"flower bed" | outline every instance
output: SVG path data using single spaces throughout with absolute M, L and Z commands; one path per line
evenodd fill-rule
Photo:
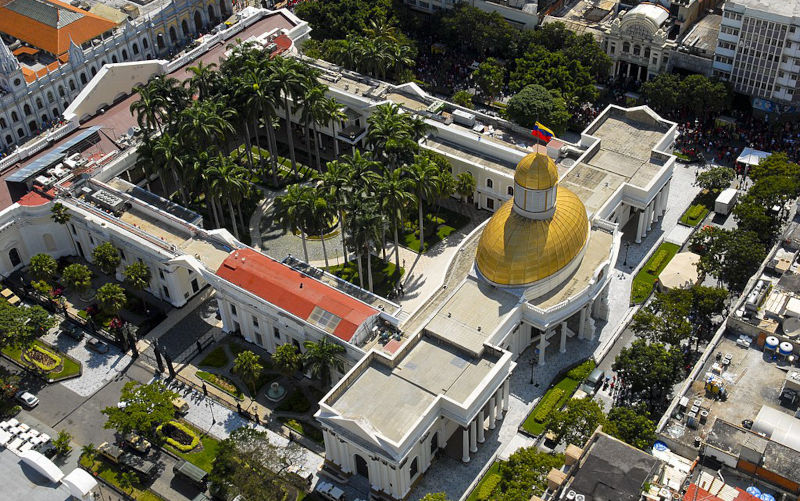
M 80 375 L 82 371 L 80 362 L 60 352 L 53 347 L 46 344 L 39 340 L 36 340 L 31 349 L 23 353 L 20 347 L 16 346 L 7 346 L 2 349 L 2 354 L 25 368 L 36 368 L 39 375 L 44 378 L 49 382 L 59 381 Z M 46 361 L 48 367 L 52 366 L 52 369 L 47 369 L 41 364 L 36 362 L 37 359 L 41 361 Z M 50 360 L 54 357 L 58 359 L 58 363 L 53 367 Z M 39 353 L 33 355 L 34 359 L 32 360 L 29 355 L 31 352 Z
M 233 381 L 223 376 L 203 371 L 197 371 L 196 375 L 199 378 L 215 387 L 239 400 L 243 400 L 243 393 Z
M 561 409 L 572 396 L 580 384 L 591 372 L 596 366 L 595 362 L 590 359 L 568 371 L 565 376 L 556 383 L 546 392 L 520 427 L 522 431 L 532 436 L 538 436 L 543 433 L 548 419 L 553 411 Z
M 49 372 L 61 365 L 62 361 L 61 357 L 39 345 L 34 345 L 22 356 L 28 361 L 32 363 L 37 367 L 45 372 Z
M 283 417 L 279 417 L 278 419 L 289 428 L 307 437 L 315 442 L 320 443 L 324 442 L 322 431 L 317 427 L 304 421 Z
M 158 433 L 165 437 L 166 441 L 169 445 L 182 452 L 188 452 L 196 448 L 200 443 L 200 439 L 195 432 L 181 423 L 176 421 L 172 421 L 160 425 L 157 429 Z

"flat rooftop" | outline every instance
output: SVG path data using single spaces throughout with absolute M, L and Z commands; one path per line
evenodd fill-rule
M 394 442 L 399 442 L 414 423 L 434 401 L 438 395 L 443 395 L 459 403 L 463 403 L 489 373 L 499 359 L 490 353 L 480 357 L 474 357 L 440 340 L 423 336 L 394 369 L 374 360 L 340 396 L 328 403 L 336 412 L 345 417 L 359 419 L 367 423 L 379 433 Z
M 483 348 L 483 344 L 517 307 L 520 298 L 474 277 L 468 277 L 445 303 L 434 317 L 425 327 L 426 331 L 455 344 L 472 353 L 479 354 Z
M 718 36 L 722 19 L 722 16 L 717 14 L 708 14 L 695 24 L 683 38 L 680 42 L 681 45 L 688 47 L 694 52 L 709 54 L 713 54 L 715 50 Z
M 610 254 L 613 247 L 613 235 L 606 231 L 597 229 L 592 229 L 583 259 L 578 267 L 568 280 L 546 295 L 528 301 L 531 305 L 544 309 L 550 308 L 566 300 L 589 286 L 596 270 L 602 263 L 610 258 Z
M 66 501 L 71 499 L 69 489 L 61 483 L 55 484 L 51 482 L 29 466 L 24 464 L 21 459 L 8 449 L 2 449 L 0 453 L 0 473 L 2 471 L 4 499 L 13 500 L 40 501 Z
M 691 446 L 695 436 L 707 437 L 716 418 L 740 426 L 745 419 L 755 420 L 762 406 L 767 405 L 791 416 L 794 412 L 780 405 L 779 395 L 787 373 L 788 367 L 771 360 L 771 356 L 767 355 L 754 343 L 747 349 L 735 344 L 738 336 L 729 330 L 725 334 L 705 365 L 685 395 L 689 401 L 690 408 L 697 399 L 701 402 L 700 408 L 709 411 L 708 419 L 705 424 L 698 424 L 697 430 L 688 427 L 685 415 L 670 418 L 663 430 L 664 434 L 681 443 Z M 719 375 L 724 381 L 728 396 L 726 402 L 706 397 L 705 384 L 706 374 L 710 372 L 718 354 L 724 358 L 727 353 L 732 357 L 731 365 Z
M 792 1 L 778 0 L 729 0 L 728 3 L 737 6 L 742 6 L 748 9 L 757 10 L 770 14 L 776 14 L 789 17 L 800 17 L 800 3 Z

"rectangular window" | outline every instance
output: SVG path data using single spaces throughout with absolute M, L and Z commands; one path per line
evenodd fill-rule
M 258 318 L 254 316 L 252 317 L 253 325 L 256 327 L 260 326 L 259 325 Z
M 230 305 L 232 315 L 237 315 L 237 310 L 235 305 L 233 304 Z
M 94 241 L 92 235 L 90 234 L 89 236 L 90 244 L 94 245 Z
M 275 339 L 280 339 L 280 332 L 278 328 L 276 327 L 274 327 L 273 331 Z
M 254 336 L 256 341 L 256 344 L 263 347 L 264 346 L 264 342 L 262 337 L 259 332 L 254 332 Z
M 126 257 L 124 252 L 121 248 L 119 249 L 118 249 L 120 256 L 121 260 L 124 261 L 126 260 Z
M 165 277 L 163 269 L 159 269 L 159 276 L 161 280 L 165 280 Z
M 76 229 L 74 225 L 75 224 L 70 224 L 71 230 L 73 235 L 74 235 L 78 234 L 76 233 Z
M 169 290 L 166 286 L 162 286 L 162 289 L 164 294 L 166 298 L 170 298 L 170 295 Z

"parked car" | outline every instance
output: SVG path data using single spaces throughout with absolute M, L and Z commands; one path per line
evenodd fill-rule
M 108 353 L 109 347 L 106 343 L 96 338 L 91 338 L 87 343 L 87 348 L 100 354 Z
M 40 402 L 38 398 L 32 394 L 28 392 L 23 390 L 16 394 L 16 399 L 23 405 L 28 408 L 32 408 L 37 406 Z
M 589 375 L 579 388 L 585 392 L 586 394 L 591 396 L 595 394 L 602 383 L 603 383 L 605 375 L 604 371 L 602 369 L 596 368 Z
M 79 341 L 83 339 L 85 335 L 84 331 L 80 328 L 70 323 L 66 323 L 66 325 L 62 328 L 61 332 L 74 340 Z
M 314 492 L 318 494 L 322 497 L 331 501 L 344 501 L 346 498 L 345 494 L 343 490 L 329 483 L 324 481 L 319 481 L 315 487 Z
M 208 473 L 204 470 L 187 461 L 182 460 L 173 467 L 173 472 L 175 476 L 179 476 L 184 478 L 203 491 L 206 489 L 206 485 L 208 478 Z

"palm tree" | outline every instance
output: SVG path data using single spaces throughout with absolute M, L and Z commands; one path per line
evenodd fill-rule
M 380 241 L 384 222 L 378 203 L 369 199 L 369 193 L 361 192 L 350 200 L 351 205 L 349 210 L 351 221 L 349 228 L 349 237 L 356 254 L 359 276 L 359 284 L 363 288 L 363 276 L 362 257 L 366 254 L 367 264 L 368 290 L 373 291 L 373 280 L 371 262 L 372 251 L 376 242 Z
M 138 260 L 125 267 L 123 272 L 124 282 L 130 287 L 135 290 L 143 290 L 149 286 L 152 277 L 152 273 L 148 266 L 141 261 Z
M 305 91 L 304 87 L 307 83 L 298 69 L 299 62 L 293 59 L 281 57 L 275 57 L 273 61 L 271 78 L 275 85 L 275 89 L 277 93 L 282 95 L 283 105 L 285 116 L 286 131 L 289 150 L 292 166 L 296 179 L 298 175 L 297 167 L 294 148 L 291 117 L 292 109 L 290 105 L 290 98 L 297 100 Z
M 204 189 L 204 195 L 207 209 L 209 208 L 214 220 L 215 226 L 218 228 L 222 226 L 220 219 L 220 214 L 217 209 L 216 194 L 212 190 L 212 184 L 217 173 L 214 167 L 213 162 L 207 151 L 201 151 L 193 157 L 191 166 L 192 174 L 191 178 L 196 184 L 200 184 Z
M 319 236 L 323 251 L 325 266 L 327 268 L 329 264 L 325 240 L 325 233 L 330 227 L 332 221 L 336 214 L 335 203 L 328 203 L 327 198 L 327 192 L 324 186 L 320 184 L 308 192 L 312 200 L 310 206 L 309 223 Z
M 398 273 L 400 269 L 399 248 L 399 227 L 402 223 L 405 211 L 414 200 L 414 196 L 411 190 L 413 189 L 412 182 L 403 176 L 404 172 L 400 169 L 392 171 L 388 171 L 378 185 L 378 192 L 383 212 L 388 218 L 392 226 L 395 248 L 395 262 Z
M 124 289 L 120 286 L 114 283 L 107 283 L 97 289 L 96 296 L 97 301 L 100 303 L 102 309 L 110 315 L 115 315 L 124 308 L 127 302 L 127 298 Z
M 219 74 L 214 70 L 217 66 L 214 62 L 206 65 L 201 61 L 195 66 L 190 66 L 187 69 L 192 75 L 185 83 L 193 94 L 197 90 L 199 100 L 205 99 L 210 95 L 210 91 Z
M 188 203 L 184 187 L 184 183 L 181 180 L 181 175 L 184 174 L 184 157 L 179 154 L 182 152 L 180 142 L 176 136 L 165 132 L 158 139 L 153 148 L 154 152 L 163 162 L 163 168 L 171 173 L 176 186 L 178 187 L 181 199 L 184 205 Z M 162 177 L 162 185 L 165 195 L 167 191 Z
M 244 196 L 249 188 L 249 180 L 247 171 L 242 167 L 232 161 L 230 157 L 219 153 L 213 162 L 214 175 L 210 185 L 212 193 L 220 195 L 224 193 L 229 210 L 232 227 L 235 237 L 239 239 L 239 233 L 233 204 L 234 200 L 238 203 Z
M 319 378 L 324 388 L 330 383 L 332 367 L 340 372 L 344 372 L 344 365 L 341 359 L 337 355 L 345 352 L 345 349 L 340 345 L 329 342 L 326 338 L 322 338 L 319 342 L 307 341 L 303 342 L 306 350 L 303 356 L 306 365 L 313 377 Z
M 428 156 L 422 155 L 416 155 L 414 163 L 403 168 L 404 176 L 411 181 L 415 191 L 418 205 L 419 221 L 419 241 L 420 241 L 418 253 L 420 254 L 424 252 L 424 212 L 423 208 L 425 199 L 434 195 L 436 191 L 437 178 L 439 171 L 436 165 Z
M 326 170 L 319 178 L 321 185 L 326 190 L 326 199 L 331 200 L 338 213 L 343 252 L 344 263 L 348 261 L 348 254 L 345 236 L 346 235 L 345 208 L 347 204 L 351 188 L 350 181 L 350 170 L 347 164 L 339 161 L 327 162 Z
M 81 456 L 85 457 L 89 462 L 93 464 L 95 460 L 98 453 L 98 449 L 96 448 L 95 444 L 90 442 L 81 448 Z
M 51 208 L 51 218 L 55 223 L 66 226 L 66 224 L 71 220 L 71 215 L 65 206 L 59 202 L 55 202 Z M 72 249 L 74 250 L 76 246 L 75 245 L 74 238 L 71 231 L 69 229 L 65 229 L 70 238 L 72 245 Z
M 369 126 L 366 138 L 366 143 L 373 152 L 376 159 L 384 161 L 392 170 L 398 167 L 403 159 L 417 151 L 418 147 L 411 124 L 410 118 L 403 114 L 400 106 L 393 103 L 386 103 L 377 106 L 375 112 L 367 119 Z
M 260 357 L 251 351 L 245 350 L 236 355 L 234 362 L 233 371 L 248 383 L 251 390 L 251 396 L 254 398 L 257 388 L 255 388 L 256 382 L 263 369 Z
M 456 178 L 456 192 L 461 196 L 462 202 L 465 202 L 469 196 L 473 195 L 477 185 L 477 183 L 473 175 L 468 170 L 459 174 Z
M 156 129 L 160 132 L 162 131 L 161 118 L 161 112 L 164 104 L 161 96 L 156 95 L 152 88 L 148 85 L 135 87 L 133 91 L 139 94 L 139 100 L 132 103 L 129 108 L 131 114 L 136 116 L 137 122 L 142 131 L 151 131 Z
M 295 184 L 288 186 L 286 194 L 276 197 L 275 202 L 275 207 L 276 215 L 284 229 L 293 233 L 299 232 L 301 236 L 305 262 L 309 262 L 306 240 L 306 228 L 309 218 L 311 201 L 312 199 L 309 195 L 310 186 Z
M 311 148 L 310 141 L 312 124 L 313 124 L 316 167 L 317 172 L 321 172 L 321 164 L 319 142 L 319 136 L 317 130 L 318 119 L 323 116 L 323 112 L 326 87 L 319 85 L 315 85 L 308 83 L 305 88 L 305 92 L 302 99 L 302 102 L 298 105 L 301 112 L 301 119 L 305 125 L 306 131 L 305 137 L 306 141 L 306 149 L 309 160 L 311 157 Z
M 273 183 L 277 186 L 277 149 L 273 117 L 277 117 L 276 106 L 276 97 L 274 89 L 274 83 L 270 78 L 269 67 L 255 71 L 251 71 L 246 74 L 246 81 L 250 83 L 254 95 L 252 100 L 257 103 L 261 113 L 264 126 L 267 132 L 268 146 L 272 168 Z M 255 132 L 258 148 L 258 128 L 256 123 Z
M 337 133 L 337 124 L 347 118 L 342 106 L 333 96 L 324 100 L 323 105 L 321 110 L 324 114 L 324 118 L 319 122 L 326 125 L 330 123 L 332 127 L 332 134 L 334 146 L 334 158 L 338 159 L 339 155 L 339 146 Z

